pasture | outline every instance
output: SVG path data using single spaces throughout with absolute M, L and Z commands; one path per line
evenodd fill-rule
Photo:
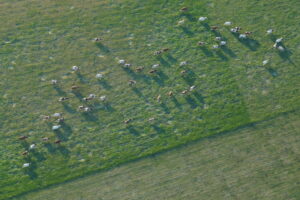
M 226 200 L 241 199 L 246 200 L 250 199 L 279 200 L 286 199 L 295 200 L 300 198 L 299 183 L 300 176 L 299 169 L 300 117 L 299 113 L 283 114 L 271 120 L 267 120 L 242 129 L 204 139 L 182 147 L 115 168 L 111 170 L 99 173 L 37 192 L 30 193 L 15 199 L 30 200 L 44 199 L 49 200 L 53 199 L 76 200 L 82 199 L 95 200 L 138 200 L 142 199 L 146 200 L 161 199 L 179 200 L 186 199 L 192 200 L 207 199 L 222 199 Z
M 201 138 L 228 131 L 290 111 L 296 110 L 300 107 L 299 56 L 300 27 L 299 0 L 254 1 L 239 0 L 235 1 L 220 0 L 186 1 L 176 0 L 172 1 L 150 0 L 144 1 L 122 0 L 88 0 L 83 2 L 79 0 L 43 1 L 34 0 L 18 1 L 1 0 L 0 5 L 0 34 L 1 38 L 0 89 L 0 155 L 0 199 L 5 199 L 26 192 L 68 180 L 178 146 Z M 225 21 L 232 21 L 234 26 L 240 26 L 246 31 L 254 31 L 250 39 L 240 40 L 223 25 Z M 56 124 L 53 120 L 46 122 L 40 119 L 40 115 L 50 115 L 57 112 L 62 112 L 66 121 L 58 131 L 52 131 L 51 127 Z M 229 43 L 225 48 L 212 49 L 216 36 L 221 36 Z M 286 51 L 282 52 L 272 48 L 275 38 L 283 37 Z M 92 93 L 98 96 L 107 95 L 107 101 L 103 102 L 99 100 L 85 102 L 81 99 Z M 80 105 L 93 107 L 93 111 L 86 114 L 77 110 Z M 127 69 L 118 64 L 119 59 L 124 59 L 133 66 Z M 26 156 L 20 155 L 33 143 L 37 147 Z M 153 64 L 160 64 L 157 74 L 148 74 Z M 171 48 L 168 52 L 155 57 L 154 52 L 163 48 Z M 180 93 L 193 85 L 197 87 L 186 95 Z M 80 66 L 80 73 L 72 73 L 71 68 L 75 65 Z M 208 20 L 204 24 L 198 21 L 199 16 L 207 16 Z M 95 75 L 100 72 L 105 76 L 102 80 L 96 80 Z M 274 35 L 265 35 L 268 28 L 274 28 Z M 96 37 L 104 37 L 100 44 L 91 40 Z M 204 41 L 208 44 L 204 48 L 196 45 L 200 41 Z M 65 96 L 71 98 L 65 102 L 58 102 L 59 98 Z M 74 93 L 70 87 L 75 84 L 81 87 Z M 25 141 L 19 141 L 18 137 L 24 135 L 30 137 Z M 216 25 L 220 27 L 218 31 L 211 31 L 210 27 Z M 58 79 L 58 85 L 54 87 L 51 83 L 52 79 Z M 136 72 L 135 68 L 141 66 L 145 68 L 142 72 Z M 178 10 L 185 6 L 190 9 L 184 13 Z M 128 80 L 135 80 L 137 84 L 128 86 Z M 42 137 L 50 137 L 50 142 L 42 142 Z M 22 168 L 23 163 L 31 163 L 30 168 Z M 175 95 L 171 98 L 167 96 L 168 91 L 173 91 Z M 269 64 L 262 66 L 262 60 L 270 60 Z M 62 140 L 61 145 L 54 144 L 54 140 Z M 128 125 L 122 122 L 128 119 L 133 119 Z M 189 63 L 185 66 L 179 66 L 184 61 Z M 183 25 L 177 25 L 180 20 L 184 20 Z M 161 94 L 161 102 L 156 100 Z M 156 118 L 151 123 L 148 118 Z

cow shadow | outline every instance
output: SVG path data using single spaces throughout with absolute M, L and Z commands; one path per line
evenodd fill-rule
M 198 47 L 201 49 L 204 54 L 208 57 L 212 57 L 213 55 L 213 53 L 206 48 L 208 47 L 202 46 Z
M 107 90 L 109 90 L 113 87 L 105 80 L 98 80 L 98 84 L 102 86 L 100 87 L 102 87 Z
M 189 95 L 188 95 L 184 97 L 185 99 L 192 109 L 195 109 L 198 105 L 196 101 L 193 99 L 195 98 L 193 98 Z
M 156 125 L 152 124 L 151 125 L 151 126 L 155 131 L 157 134 L 165 134 L 166 132 L 164 129 Z
M 130 134 L 134 135 L 135 136 L 139 136 L 140 134 L 136 129 L 136 128 L 131 125 L 129 125 L 126 127 Z
M 96 43 L 96 46 L 102 51 L 106 53 L 110 53 L 110 49 L 108 47 L 101 43 Z

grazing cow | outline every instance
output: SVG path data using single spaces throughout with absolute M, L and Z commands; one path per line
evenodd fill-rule
M 134 70 L 136 70 L 136 72 L 140 72 L 145 68 L 143 67 L 138 67 Z
M 203 22 L 203 21 L 207 20 L 207 17 L 199 17 L 199 21 Z
M 155 51 L 154 54 L 154 55 L 158 55 L 162 54 L 162 51 L 160 49 L 159 51 Z
M 275 43 L 281 43 L 283 39 L 284 38 L 280 38 L 276 39 Z
M 232 25 L 232 22 L 228 21 L 227 21 L 223 24 L 226 26 L 228 26 Z
M 41 116 L 42 120 L 44 120 L 45 121 L 50 119 L 51 117 L 48 115 L 43 115 Z
M 188 9 L 187 7 L 184 7 L 180 9 L 181 12 L 185 12 L 189 10 Z
M 161 100 L 161 95 L 158 95 L 156 98 L 157 102 L 160 102 Z
M 268 29 L 267 32 L 267 34 L 272 34 L 273 33 L 273 29 Z
M 124 120 L 124 123 L 127 124 L 132 121 L 131 117 L 130 119 Z
M 161 65 L 159 64 L 155 64 L 153 65 L 152 66 L 153 70 L 154 69 L 159 67 Z
M 254 32 L 246 31 L 244 34 L 248 36 L 252 34 Z
M 222 46 L 224 46 L 228 43 L 225 41 L 221 41 L 220 44 Z
M 129 83 L 127 83 L 131 86 L 136 84 L 136 81 L 134 80 L 129 80 Z
M 79 71 L 79 67 L 77 66 L 73 66 L 72 69 L 72 71 L 76 72 Z
M 187 94 L 188 92 L 188 90 L 185 90 L 180 93 L 184 94 Z
M 28 151 L 24 151 L 23 153 L 22 151 L 22 155 L 25 155 L 23 156 L 28 155 Z
M 51 116 L 58 118 L 62 116 L 62 113 L 55 113 Z
M 269 60 L 265 60 L 261 63 L 264 65 L 268 64 Z
M 80 110 L 83 110 L 85 108 L 83 107 L 85 106 L 82 105 L 78 106 L 79 111 Z
M 219 37 L 214 38 L 218 41 L 219 41 L 223 38 Z
M 120 64 L 125 64 L 125 60 L 122 59 L 117 62 Z
M 131 64 L 126 63 L 125 65 L 124 63 L 124 67 L 127 68 L 131 67 Z
M 163 48 L 162 51 L 165 52 L 169 51 L 171 49 L 167 48 Z
M 148 121 L 151 122 L 155 120 L 155 118 L 153 117 L 151 118 L 149 118 Z
M 238 33 L 238 30 L 236 28 L 232 28 L 229 30 L 233 33 Z
M 201 46 L 205 45 L 205 42 L 200 41 L 199 40 L 198 45 Z
M 178 25 L 183 25 L 185 22 L 185 20 L 183 19 L 179 21 L 178 20 Z
M 189 90 L 192 91 L 197 87 L 194 85 L 192 86 L 191 86 Z
M 107 100 L 106 99 L 106 96 L 104 95 L 102 96 L 100 96 L 100 100 L 103 101 Z
M 283 52 L 284 50 L 285 52 L 285 48 L 282 46 L 278 46 L 278 48 L 277 46 L 278 50 Z
M 158 71 L 155 69 L 151 70 L 150 69 L 149 73 L 152 74 L 156 73 Z
M 92 100 L 90 98 L 86 97 L 85 98 L 84 96 L 83 101 L 87 101 Z
M 171 91 L 170 91 L 166 94 L 170 97 L 174 96 L 173 95 L 173 92 Z
M 213 45 L 212 48 L 215 49 L 219 48 L 219 45 Z
M 212 26 L 211 29 L 212 31 L 216 31 L 218 28 L 218 26 Z
M 59 129 L 61 126 L 62 125 L 55 125 L 53 126 L 52 127 L 53 132 L 54 131 Z
M 103 74 L 99 73 L 97 73 L 96 76 L 97 79 L 102 79 L 103 78 Z
M 61 102 L 62 102 L 69 99 L 68 97 L 60 97 L 58 101 Z
M 55 85 L 59 82 L 56 80 L 51 80 L 51 82 L 54 86 Z
M 59 144 L 63 141 L 59 140 L 55 140 L 54 142 L 55 144 Z
M 246 39 L 247 37 L 247 35 L 245 34 L 240 34 L 239 37 L 241 39 Z
M 30 150 L 35 149 L 36 145 L 35 144 L 31 144 L 29 147 Z
M 29 167 L 30 165 L 30 163 L 24 163 L 23 166 L 23 168 Z
M 180 73 L 183 75 L 187 73 L 187 70 L 182 70 Z
M 188 64 L 187 61 L 184 61 L 180 63 L 180 66 L 184 66 Z
M 49 137 L 43 137 L 42 140 L 46 142 L 47 141 L 49 141 Z
M 75 90 L 81 88 L 79 86 L 73 85 L 72 87 L 71 85 L 71 90 Z
M 55 121 L 58 123 L 63 123 L 64 121 L 64 117 L 62 117 L 58 119 Z
M 89 94 L 88 98 L 92 99 L 96 98 L 96 95 L 94 94 Z
M 101 38 L 97 37 L 93 39 L 95 42 L 99 42 L 103 40 L 103 38 Z
M 90 112 L 92 109 L 89 107 L 84 107 L 84 112 Z
M 17 139 L 21 140 L 25 140 L 29 137 L 27 136 L 21 136 Z

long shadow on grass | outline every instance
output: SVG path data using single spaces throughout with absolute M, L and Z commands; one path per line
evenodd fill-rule
M 54 130 L 56 131 L 53 131 L 58 139 L 62 141 L 67 141 L 68 139 L 68 138 L 63 132 L 59 130 Z
M 171 54 L 167 54 L 166 57 L 168 60 L 168 61 L 172 63 L 172 64 L 177 63 L 177 59 L 172 56 Z
M 242 44 L 250 49 L 250 50 L 255 51 L 259 48 L 260 44 L 257 40 L 250 38 L 239 38 L 239 34 L 237 33 L 233 33 L 231 32 L 234 37 Z
M 164 129 L 156 125 L 152 124 L 151 127 L 155 130 L 157 134 L 165 134 L 166 132 Z
M 218 57 L 223 61 L 228 61 L 228 58 L 220 51 L 218 50 L 215 52 Z
M 180 17 L 181 16 L 182 17 L 186 17 L 189 21 L 193 22 L 197 21 L 197 18 L 192 15 L 188 13 L 181 13 Z
M 141 80 L 148 84 L 150 84 L 150 79 L 151 81 L 150 77 L 147 76 L 143 74 L 138 74 L 136 73 L 132 70 L 128 68 L 122 68 L 125 72 L 135 80 Z
M 233 58 L 236 58 L 237 56 L 233 51 L 226 46 L 221 46 L 221 50 L 223 50 L 223 52 Z
M 56 147 L 54 147 L 54 145 L 50 143 L 46 142 L 48 143 L 44 143 L 44 147 L 48 150 L 49 153 L 54 154 L 56 151 Z
M 67 103 L 63 102 L 62 103 L 62 104 L 64 108 L 64 110 L 66 110 L 68 112 L 73 114 L 77 112 L 77 111 L 68 105 Z
M 212 30 L 211 29 L 209 25 L 209 24 L 204 22 L 203 24 L 202 22 L 202 26 L 208 31 Z
M 41 161 L 46 160 L 45 155 L 44 157 L 43 153 L 37 151 L 37 150 L 34 149 L 30 151 L 30 155 L 31 155 L 37 159 L 39 161 Z
M 180 26 L 180 27 L 184 34 L 188 35 L 189 36 L 194 36 L 194 34 L 189 28 L 182 26 Z
M 169 67 L 171 66 L 163 57 L 159 56 L 156 57 L 158 61 L 159 61 L 161 65 Z
M 156 81 L 158 85 L 163 86 L 164 86 L 165 83 L 163 82 L 168 79 L 168 75 L 167 77 L 162 71 L 158 71 L 155 76 L 152 76 L 152 79 Z
M 37 166 L 36 162 L 32 160 L 30 156 L 25 157 L 24 159 L 26 163 L 30 163 L 30 166 L 26 168 L 24 168 L 24 173 L 28 175 L 31 180 L 36 179 L 38 176 L 36 172 L 35 173 L 35 168 L 36 170 Z
M 192 93 L 195 97 L 201 104 L 205 104 L 205 101 L 203 96 L 196 91 L 193 91 Z
M 277 77 L 278 75 L 278 73 L 275 69 L 271 68 L 267 68 L 267 70 L 273 77 Z
M 170 113 L 170 110 L 167 105 L 163 102 L 162 102 L 158 105 L 160 105 L 165 113 L 168 114 Z
M 104 89 L 109 90 L 113 87 L 105 80 L 98 80 L 98 84 L 102 86 Z
M 188 95 L 184 97 L 185 99 L 188 103 L 192 109 L 195 109 L 198 105 L 196 101 L 194 100 L 195 99 L 190 96 Z
M 196 74 L 191 70 L 188 70 L 188 73 L 182 76 L 183 80 L 189 85 L 192 86 L 196 80 L 197 78 Z
M 131 88 L 134 93 L 139 97 L 144 99 L 145 101 L 146 99 L 142 92 L 137 88 L 133 86 Z
M 81 101 L 82 101 L 83 97 L 83 96 L 80 91 L 76 90 L 78 91 L 72 91 L 72 92 L 75 96 L 76 97 Z
M 173 97 L 170 97 L 172 101 L 175 105 L 176 107 L 181 109 L 182 105 L 180 104 L 176 98 L 177 97 L 171 96 Z
M 58 95 L 62 96 L 66 96 L 68 94 L 66 92 L 62 90 L 59 86 L 53 86 L 53 87 L 58 94 Z
M 98 110 L 105 110 L 110 112 L 114 112 L 115 110 L 111 105 L 109 102 L 103 102 L 101 105 L 99 102 L 95 102 L 93 105 L 93 107 L 97 109 Z
M 80 82 L 83 83 L 88 83 L 88 80 L 85 79 L 83 75 L 79 72 L 77 72 L 76 75 Z
M 207 47 L 202 46 L 200 47 L 199 47 L 202 51 L 207 57 L 212 57 L 213 55 L 213 53 L 207 49 Z
M 97 117 L 91 112 L 84 112 L 80 114 L 84 117 L 84 119 L 88 121 L 95 122 L 99 121 L 98 117 Z
M 106 53 L 109 53 L 110 51 L 110 49 L 108 47 L 101 43 L 96 43 L 96 46 L 102 51 Z
M 135 129 L 136 128 L 131 125 L 129 125 L 126 127 L 130 134 L 135 135 L 133 136 L 138 136 L 141 134 Z

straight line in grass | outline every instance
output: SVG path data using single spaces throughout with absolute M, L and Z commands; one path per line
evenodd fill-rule
M 91 176 L 98 173 L 106 172 L 118 167 L 125 165 L 129 163 L 134 163 L 139 161 L 143 159 L 155 157 L 168 152 L 184 148 L 189 145 L 192 145 L 200 141 L 213 139 L 221 136 L 234 133 L 241 130 L 253 127 L 264 122 L 273 120 L 280 117 L 299 112 L 299 109 L 295 109 L 283 112 L 282 112 L 269 117 L 265 117 L 264 119 L 249 123 L 245 125 L 242 125 L 233 129 L 225 131 L 212 135 L 184 143 L 172 148 L 167 149 L 148 155 L 139 158 L 135 158 L 130 160 L 128 160 L 122 163 L 119 163 L 113 166 L 114 167 L 109 167 L 104 169 L 93 171 L 91 171 L 83 175 L 63 182 L 50 185 L 43 188 L 41 188 L 25 192 L 12 197 L 8 198 L 9 200 L 17 198 L 19 198 L 30 193 L 36 192 L 47 189 L 50 189 L 57 186 L 72 182 L 85 177 Z

